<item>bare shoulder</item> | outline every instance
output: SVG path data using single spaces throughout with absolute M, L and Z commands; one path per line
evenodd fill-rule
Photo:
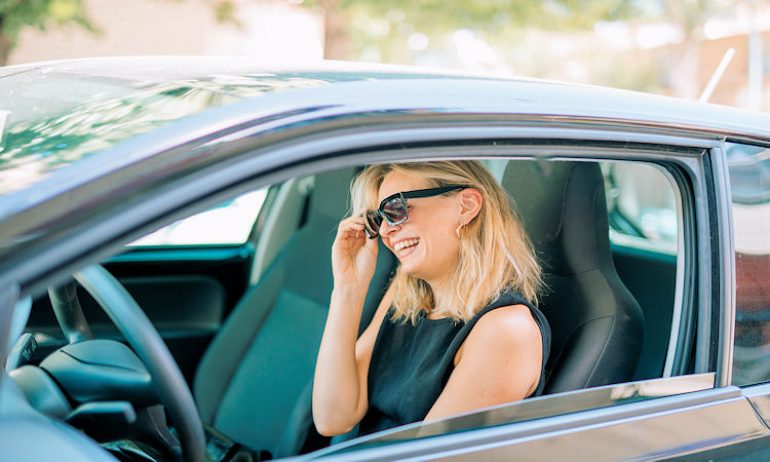
M 499 337 L 514 339 L 531 340 L 535 338 L 540 338 L 540 329 L 531 312 L 530 308 L 522 304 L 501 307 L 490 311 L 482 316 L 477 322 L 469 334 L 469 341 L 472 336 L 483 338 L 495 339 Z
M 520 352 L 524 354 L 536 352 L 542 350 L 542 344 L 541 331 L 528 306 L 519 304 L 501 307 L 490 311 L 481 317 L 468 335 L 461 348 L 460 355 L 477 354 L 487 355 L 494 352 Z

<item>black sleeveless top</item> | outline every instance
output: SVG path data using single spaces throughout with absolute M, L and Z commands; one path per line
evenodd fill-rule
M 544 370 L 550 347 L 550 328 L 544 315 L 514 290 L 504 293 L 466 322 L 456 322 L 450 318 L 432 320 L 421 314 L 415 325 L 392 320 L 390 310 L 382 323 L 373 350 L 368 375 L 368 411 L 360 423 L 358 436 L 397 426 L 423 420 L 443 390 L 453 369 L 454 357 L 465 339 L 481 316 L 492 310 L 500 307 L 520 304 L 528 306 L 533 317 L 540 329 L 542 338 L 543 362 L 540 379 L 536 389 L 531 396 L 541 395 L 544 387 Z

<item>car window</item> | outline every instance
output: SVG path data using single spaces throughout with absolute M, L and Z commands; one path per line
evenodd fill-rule
M 563 322 L 574 312 L 592 309 L 583 305 L 602 291 L 602 283 L 573 283 L 559 246 L 564 245 L 571 252 L 600 245 L 586 238 L 587 230 L 598 224 L 597 234 L 606 236 L 616 234 L 637 239 L 608 241 L 614 268 L 620 281 L 619 291 L 630 295 L 629 303 L 638 307 L 629 311 L 640 316 L 641 330 L 629 329 L 624 346 L 611 347 L 614 356 L 631 364 L 618 381 L 621 385 L 597 385 L 585 390 L 554 385 L 546 395 L 468 413 L 463 416 L 433 423 L 409 425 L 367 436 L 330 448 L 330 453 L 356 451 L 410 440 L 419 437 L 436 436 L 491 426 L 509 424 L 655 399 L 661 397 L 711 388 L 715 385 L 713 372 L 700 375 L 667 371 L 665 365 L 679 334 L 677 311 L 682 310 L 680 274 L 685 271 L 683 259 L 678 258 L 684 231 L 682 206 L 684 191 L 663 166 L 639 161 L 582 161 L 509 159 L 486 159 L 482 162 L 510 195 L 546 270 L 546 291 L 539 305 L 548 318 L 554 333 L 550 381 L 558 376 L 560 355 L 564 354 L 565 332 L 570 328 Z M 543 184 L 557 179 L 566 168 L 590 172 L 596 175 L 566 177 L 582 185 L 590 181 L 596 181 L 594 188 L 548 190 L 540 188 Z M 606 202 L 607 219 L 592 215 L 592 206 Z M 549 220 L 560 223 L 557 233 L 567 233 L 557 239 L 549 226 Z M 571 207 L 580 208 L 580 213 L 551 216 Z M 578 280 L 589 274 L 591 280 L 599 271 L 589 270 L 574 276 Z M 614 302 L 599 296 L 602 308 Z M 572 226 L 579 229 L 577 236 L 570 236 Z M 627 231 L 621 220 L 629 221 Z
M 670 173 L 660 165 L 641 162 L 603 162 L 601 166 L 604 178 L 609 234 L 615 267 L 620 277 L 639 303 L 645 315 L 645 338 L 634 378 L 639 380 L 660 377 L 666 366 L 663 361 L 670 346 L 674 344 L 679 335 L 681 306 L 676 306 L 678 289 L 677 278 L 682 276 L 683 256 L 681 252 L 682 227 L 682 217 L 680 193 Z
M 130 244 L 131 247 L 179 246 L 202 245 L 235 245 L 244 244 L 247 240 L 266 197 L 267 189 L 264 188 L 244 194 L 234 199 L 227 201 L 201 213 L 179 220 L 156 231 Z
M 601 270 L 571 267 L 563 253 L 577 252 L 578 258 L 593 258 L 590 254 L 603 244 L 585 239 L 596 230 L 610 250 L 614 275 L 610 286 L 624 295 L 617 295 L 634 308 L 616 308 L 628 311 L 628 317 L 637 317 L 639 329 L 629 326 L 625 345 L 614 350 L 613 356 L 626 362 L 627 369 L 614 380 L 625 383 L 640 383 L 645 380 L 667 380 L 666 361 L 679 333 L 675 313 L 682 308 L 678 303 L 678 276 L 684 270 L 683 263 L 677 256 L 683 232 L 680 188 L 664 167 L 646 162 L 620 161 L 595 161 L 581 162 L 557 160 L 505 159 L 485 159 L 484 164 L 513 199 L 517 215 L 521 218 L 545 269 L 546 290 L 540 305 L 557 337 L 570 330 L 567 324 L 580 325 L 584 320 L 569 319 L 573 312 L 591 312 L 594 301 L 603 309 L 617 300 L 597 302 L 596 296 L 604 290 L 603 284 L 583 283 L 582 274 L 590 273 L 602 280 Z M 578 412 L 566 408 L 584 402 L 575 395 L 564 396 L 561 391 L 575 388 L 554 386 L 549 395 L 532 399 L 532 403 L 511 412 L 521 418 L 525 413 L 528 419 L 549 417 L 549 412 Z M 712 374 L 706 384 L 700 383 L 697 387 L 664 386 L 644 399 L 713 387 L 714 382 Z M 553 342 L 551 370 L 560 370 L 565 339 L 560 337 Z M 487 414 L 470 414 L 463 422 L 462 429 L 491 425 Z M 607 235 L 616 232 L 637 241 L 621 240 L 607 242 Z M 608 217 L 594 216 L 594 206 L 605 203 Z M 424 435 L 424 429 L 415 428 L 413 434 L 393 434 L 395 439 Z M 567 407 L 558 411 L 543 402 L 554 398 Z M 438 426 L 443 432 L 459 430 Z M 618 388 L 612 396 L 625 396 Z M 627 246 L 633 246 L 633 252 L 624 251 Z M 577 214 L 563 211 L 574 208 Z M 316 184 L 315 194 L 323 187 Z M 615 243 L 627 244 L 617 249 Z
M 753 384 L 770 380 L 770 276 L 770 208 L 770 150 L 760 147 L 735 144 L 729 144 L 727 148 L 728 165 L 732 194 L 732 208 L 734 228 L 736 275 L 736 317 L 733 364 L 733 383 L 739 385 Z
M 549 379 L 555 383 L 564 364 L 587 364 L 583 359 L 597 350 L 607 351 L 614 368 L 624 369 L 610 379 L 586 387 L 567 383 L 546 388 L 546 395 L 484 409 L 440 423 L 396 428 L 351 441 L 350 451 L 401 441 L 638 403 L 714 387 L 714 374 L 671 374 L 663 368 L 676 344 L 676 313 L 681 310 L 679 274 L 685 270 L 679 258 L 661 258 L 658 251 L 637 247 L 633 253 L 609 245 L 612 223 L 609 191 L 624 183 L 619 179 L 641 172 L 659 180 L 650 187 L 665 190 L 658 204 L 677 197 L 673 202 L 672 242 L 682 242 L 683 218 L 680 204 L 684 192 L 660 166 L 638 161 L 535 160 L 530 158 L 499 159 L 484 162 L 514 202 L 516 210 L 545 269 L 545 286 L 539 306 L 548 318 L 553 333 L 551 361 L 545 366 Z M 231 356 L 230 348 L 243 340 L 234 326 L 254 328 L 246 346 L 250 352 L 238 361 L 240 372 L 232 375 L 231 389 L 259 397 L 245 401 L 233 398 L 218 411 L 230 416 L 217 429 L 237 441 L 264 449 L 266 443 L 260 439 L 268 429 L 265 422 L 248 426 L 241 423 L 270 409 L 271 426 L 291 425 L 289 420 L 303 405 L 310 405 L 307 392 L 312 376 L 332 288 L 330 249 L 337 225 L 350 209 L 349 182 L 360 169 L 354 166 L 283 181 L 287 193 L 296 187 L 298 200 L 270 200 L 270 219 L 281 223 L 260 227 L 261 232 L 284 234 L 274 260 L 251 282 L 244 298 L 248 303 L 239 303 L 222 325 L 218 314 L 222 309 L 194 308 L 215 291 L 197 276 L 181 286 L 178 265 L 159 277 L 163 267 L 151 261 L 151 272 L 122 280 L 139 292 L 142 307 L 157 310 L 152 320 L 169 326 L 172 315 L 180 315 L 188 332 L 190 325 L 214 325 L 218 339 L 207 357 Z M 238 244 L 246 241 L 266 196 L 267 187 L 235 198 L 200 214 L 181 219 L 137 241 L 132 246 Z M 607 342 L 607 348 L 593 348 L 596 342 L 606 342 L 593 334 L 572 343 L 570 329 L 617 315 L 618 326 L 631 319 L 636 326 L 622 332 L 622 343 Z M 644 184 L 634 184 L 626 189 L 624 210 L 638 210 L 642 201 L 632 199 L 645 194 Z M 375 275 L 383 289 L 393 275 L 387 267 L 378 267 Z M 203 362 L 196 365 L 216 372 L 210 375 L 215 378 L 221 371 L 223 361 Z M 371 285 L 367 303 L 376 308 L 381 293 Z M 263 318 L 254 327 L 253 313 L 261 310 Z M 200 261 L 184 266 L 191 271 L 200 270 Z M 274 242 L 262 233 L 259 242 Z M 137 265 L 124 274 L 137 275 Z M 215 323 L 206 314 L 217 311 Z M 570 317 L 577 313 L 588 317 L 583 319 Z
M 608 215 L 610 224 L 610 239 L 613 244 L 642 248 L 663 253 L 674 254 L 677 249 L 677 220 L 676 197 L 668 179 L 662 170 L 653 165 L 625 162 L 627 163 L 610 163 L 603 166 L 606 187 Z

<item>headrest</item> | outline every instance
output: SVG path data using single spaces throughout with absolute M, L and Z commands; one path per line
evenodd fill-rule
M 337 221 L 341 220 L 349 211 L 350 203 L 349 191 L 351 182 L 357 170 L 355 167 L 349 167 L 321 173 L 315 175 L 314 184 L 314 190 L 309 212 L 309 216 L 321 215 L 327 218 L 331 218 Z
M 511 197 L 516 211 L 534 245 L 546 273 L 565 275 L 575 274 L 612 265 L 608 235 L 608 223 L 603 178 L 597 162 L 563 161 L 511 160 L 507 166 L 501 184 Z

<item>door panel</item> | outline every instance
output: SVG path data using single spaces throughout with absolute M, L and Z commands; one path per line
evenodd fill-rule
M 770 383 L 744 387 L 743 390 L 744 394 L 749 400 L 754 407 L 761 418 L 770 426 Z
M 691 454 L 662 459 L 666 461 L 673 462 L 718 461 L 721 462 L 748 462 L 765 461 L 770 460 L 770 436 L 761 436 L 736 443 L 724 445 L 716 448 Z
M 738 396 L 707 405 L 699 405 L 670 412 L 661 405 L 657 411 L 652 406 L 642 413 L 624 418 L 623 414 L 597 412 L 595 418 L 565 418 L 562 425 L 552 426 L 528 442 L 526 436 L 515 438 L 496 447 L 490 446 L 480 450 L 440 457 L 444 460 L 574 460 L 577 454 L 589 456 L 592 461 L 614 461 L 628 459 L 656 459 L 710 448 L 717 444 L 729 444 L 742 442 L 768 433 L 767 428 L 759 422 L 751 407 L 745 399 Z
M 738 388 L 732 387 L 686 392 L 688 388 L 702 386 L 700 376 L 693 376 L 694 382 L 688 382 L 688 377 L 665 379 L 591 389 L 534 399 L 446 420 L 389 431 L 352 441 L 333 450 L 319 451 L 312 455 L 340 455 L 334 460 L 374 460 L 415 458 L 422 460 L 582 460 L 603 461 L 660 459 L 742 442 L 770 435 L 767 428 Z M 504 424 L 497 422 L 496 417 L 505 414 L 515 419 L 527 413 L 526 408 L 551 408 L 548 400 L 586 405 L 588 401 L 601 396 L 611 397 L 614 404 L 570 413 L 566 412 L 538 419 L 533 415 L 521 421 Z M 460 428 L 469 422 L 477 428 Z M 713 373 L 709 375 L 713 384 Z

